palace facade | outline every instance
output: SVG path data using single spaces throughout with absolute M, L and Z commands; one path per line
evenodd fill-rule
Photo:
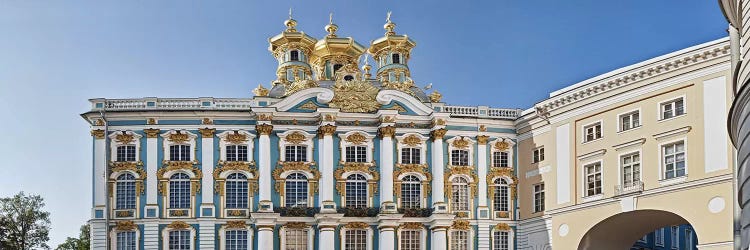
M 289 17 L 281 34 L 269 38 L 269 50 L 279 63 L 271 88 L 257 87 L 252 98 L 174 98 L 90 99 L 92 108 L 81 116 L 90 123 L 93 147 L 92 214 L 91 222 L 92 248 L 137 249 L 305 249 L 313 250 L 382 249 L 424 250 L 429 249 L 629 249 L 640 240 L 644 243 L 663 227 L 677 226 L 680 236 L 690 230 L 692 241 L 701 249 L 732 249 L 734 209 L 733 181 L 734 154 L 723 122 L 732 101 L 728 39 L 702 44 L 622 68 L 551 93 L 549 98 L 526 110 L 502 108 L 455 106 L 441 102 L 442 94 L 417 86 L 410 74 L 411 53 L 417 42 L 395 32 L 395 24 L 387 18 L 385 35 L 364 46 L 349 37 L 338 37 L 336 24 L 329 22 L 326 36 L 318 40 L 296 29 L 297 22 Z

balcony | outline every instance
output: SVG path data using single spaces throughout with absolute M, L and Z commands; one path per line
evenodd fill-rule
M 430 208 L 399 208 L 397 213 L 400 213 L 404 215 L 404 217 L 428 217 L 432 215 L 433 210 Z
M 635 193 L 639 193 L 643 191 L 644 187 L 643 182 L 639 181 L 633 181 L 631 184 L 627 185 L 616 185 L 615 188 L 615 196 L 625 195 L 628 194 Z

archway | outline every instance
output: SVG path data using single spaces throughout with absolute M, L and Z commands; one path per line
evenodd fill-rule
M 633 243 L 647 234 L 661 228 L 674 225 L 690 224 L 687 220 L 680 216 L 671 212 L 656 210 L 638 210 L 629 212 L 620 213 L 610 217 L 598 223 L 590 229 L 588 231 L 581 240 L 578 247 L 579 250 L 599 250 L 603 249 L 612 250 L 629 250 L 633 245 Z

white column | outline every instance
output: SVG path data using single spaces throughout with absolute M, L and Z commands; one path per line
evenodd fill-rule
M 107 231 L 104 220 L 99 220 L 95 221 L 90 221 L 90 229 L 91 249 L 106 249 L 106 243 Z
M 202 170 L 203 174 L 202 183 L 202 203 L 207 204 L 213 204 L 213 199 L 214 187 L 213 183 L 214 161 L 214 146 L 214 135 L 215 129 L 201 129 L 202 139 L 201 138 L 202 145 L 201 149 L 202 157 Z
M 155 221 L 150 221 L 152 222 L 148 222 L 144 223 L 144 237 L 143 235 L 144 243 L 144 249 L 150 250 L 151 249 L 158 249 L 159 243 L 159 224 Z M 95 249 L 97 248 L 93 248 L 91 249 Z
M 158 203 L 157 199 L 158 185 L 157 175 L 158 161 L 158 138 L 157 138 L 159 131 L 158 129 L 147 129 L 143 131 L 147 133 L 146 150 L 146 171 L 147 175 L 146 180 L 146 201 L 147 205 L 152 205 L 156 206 Z
M 335 226 L 320 226 L 319 229 L 320 231 L 319 250 L 334 250 L 335 244 Z
M 321 208 L 324 208 L 323 203 L 331 205 L 335 205 L 333 201 L 334 193 L 334 185 L 335 181 L 333 177 L 334 163 L 333 159 L 334 155 L 333 135 L 336 129 L 336 126 L 328 124 L 330 125 L 324 125 L 319 128 L 322 138 L 319 142 L 319 158 L 321 162 L 320 168 L 321 174 L 319 186 L 319 203 Z
M 431 243 L 432 249 L 430 250 L 446 250 L 447 248 L 447 228 L 443 227 L 439 227 L 437 228 L 433 228 L 432 231 Z
M 271 201 L 271 189 L 272 183 L 271 179 L 272 175 L 271 170 L 271 157 L 270 138 L 269 136 L 273 128 L 273 126 L 269 124 L 258 124 L 256 129 L 260 135 L 259 138 L 259 155 L 258 159 L 259 171 L 259 201 Z M 262 238 L 259 231 L 259 239 L 263 239 Z
M 393 157 L 394 152 L 393 145 L 393 137 L 395 133 L 395 127 L 390 126 L 380 128 L 381 141 L 380 148 L 380 187 L 381 188 L 380 195 L 380 200 L 381 204 L 394 202 L 393 187 L 393 173 L 394 169 L 393 162 L 394 164 Z
M 213 220 L 199 219 L 199 234 L 200 244 L 199 246 L 201 250 L 211 250 L 215 249 L 216 236 L 215 233 L 215 221 Z
M 274 249 L 274 243 L 273 234 L 274 226 L 272 225 L 261 225 L 263 226 L 258 226 L 258 243 L 259 249 Z
M 487 184 L 486 180 L 487 170 L 487 144 L 488 136 L 481 135 L 477 137 L 478 145 L 477 149 L 478 154 L 477 165 L 477 171 L 479 180 L 478 187 L 479 198 L 478 201 L 478 210 L 487 209 Z
M 95 210 L 99 208 L 102 212 L 105 206 L 107 197 L 106 190 L 106 154 L 109 152 L 105 152 L 106 148 L 105 132 L 102 130 L 92 130 L 91 134 L 94 136 L 94 150 L 93 154 L 94 158 L 94 181 L 94 191 L 93 189 L 94 202 L 93 206 Z M 107 216 L 108 213 L 104 212 L 102 216 Z M 92 217 L 96 218 L 96 213 L 95 211 Z M 105 219 L 102 217 L 98 219 Z
M 387 227 L 382 227 L 378 230 L 380 230 L 379 239 L 379 249 L 388 250 L 394 249 L 395 233 L 395 227 L 389 227 L 391 226 Z
M 431 164 L 432 168 L 432 174 L 433 176 L 431 185 L 432 187 L 432 199 L 433 205 L 437 203 L 444 203 L 444 167 L 443 144 L 443 137 L 448 130 L 442 129 L 437 129 L 432 131 L 432 135 L 433 139 L 431 150 L 432 160 Z

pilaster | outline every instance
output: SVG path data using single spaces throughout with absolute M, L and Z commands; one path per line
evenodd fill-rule
M 432 202 L 436 212 L 447 212 L 447 205 L 445 204 L 444 183 L 444 166 L 443 143 L 443 138 L 448 131 L 444 128 L 436 128 L 431 131 L 432 141 L 431 154 L 432 152 L 431 171 L 433 176 L 432 181 Z
M 379 226 L 378 224 L 379 236 L 379 249 L 389 250 L 390 249 L 396 249 L 396 231 L 399 225 L 399 220 L 404 216 L 401 214 L 381 214 L 378 216 Z
M 213 174 L 214 170 L 214 142 L 215 128 L 204 128 L 199 130 L 201 134 L 202 172 L 203 170 L 201 194 L 202 202 L 200 206 L 199 217 L 214 217 L 215 210 L 215 206 L 213 202 L 214 186 Z M 201 235 L 203 235 L 203 231 L 201 231 Z
M 393 139 L 396 130 L 395 123 L 386 123 L 384 122 L 379 129 L 379 134 L 381 138 L 380 149 L 380 159 L 379 163 L 380 173 L 380 187 L 381 189 L 380 194 L 381 208 L 383 211 L 394 210 L 390 212 L 395 212 L 396 207 L 394 202 L 393 185 L 394 157 L 394 146 Z M 385 119 L 392 116 L 386 116 L 380 120 L 382 121 L 393 121 L 393 118 Z
M 336 240 L 335 231 L 338 225 L 339 225 L 339 221 L 343 218 L 343 214 L 316 214 L 315 217 L 318 225 L 319 235 L 318 250 L 334 250 Z
M 256 130 L 259 135 L 259 155 L 258 159 L 259 179 L 258 183 L 259 187 L 259 198 L 260 202 L 259 211 L 269 212 L 273 212 L 273 206 L 271 202 L 272 196 L 271 190 L 272 186 L 271 160 L 270 135 L 272 133 L 273 127 L 270 123 L 270 119 L 267 121 L 259 121 L 261 124 L 256 125 Z M 261 235 L 260 230 L 259 231 L 259 240 Z
M 93 195 L 94 199 L 92 211 L 92 218 L 97 219 L 104 219 L 108 213 L 104 211 L 106 205 L 107 195 L 105 186 L 107 182 L 106 171 L 106 155 L 110 152 L 106 152 L 106 142 L 105 131 L 101 129 L 96 129 L 91 131 L 91 134 L 94 138 L 94 150 L 93 154 L 94 160 L 94 176 L 94 184 Z
M 488 165 L 487 162 L 488 157 L 487 154 L 487 143 L 490 136 L 482 135 L 478 135 L 476 139 L 477 139 L 478 145 L 477 149 L 478 155 L 477 163 L 478 183 L 478 192 L 479 196 L 478 199 L 477 218 L 482 219 L 489 219 L 490 215 L 487 202 L 487 185 L 486 178 Z
M 319 158 L 320 162 L 319 167 L 321 174 L 319 186 L 319 204 L 322 213 L 336 213 L 336 205 L 334 201 L 334 164 L 334 148 L 333 135 L 335 134 L 337 127 L 335 126 L 336 114 L 335 112 L 327 112 L 327 110 L 319 109 L 321 124 L 318 130 L 319 140 Z
M 277 213 L 252 213 L 251 217 L 255 220 L 254 222 L 256 227 L 258 231 L 258 243 L 259 249 L 277 249 L 274 243 L 274 236 L 275 225 L 280 215 Z

